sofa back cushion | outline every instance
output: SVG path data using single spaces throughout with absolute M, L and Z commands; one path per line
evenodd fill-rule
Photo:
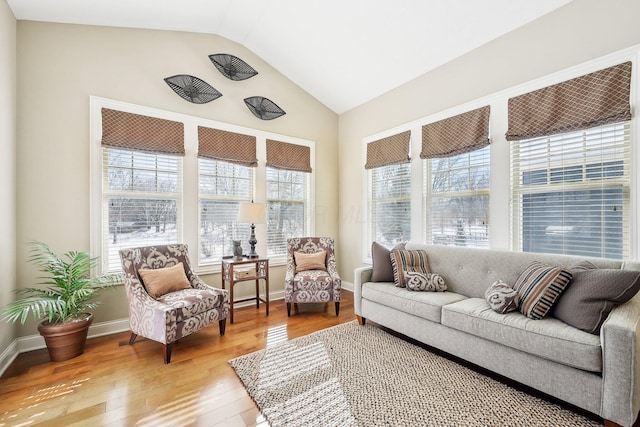
M 501 280 L 511 286 L 515 284 L 519 276 L 532 262 L 537 261 L 550 265 L 566 268 L 580 261 L 587 259 L 600 268 L 617 269 L 621 268 L 622 261 L 597 258 L 588 258 L 575 256 L 519 252 L 426 244 L 409 242 L 406 246 L 407 250 L 424 249 L 427 254 L 430 272 L 439 274 L 443 277 L 449 291 L 455 292 L 469 297 L 484 298 L 485 291 L 496 281 Z

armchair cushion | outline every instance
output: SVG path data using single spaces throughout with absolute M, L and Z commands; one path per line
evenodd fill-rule
M 326 251 L 322 250 L 314 253 L 310 253 L 294 252 L 294 256 L 296 267 L 295 272 L 297 273 L 302 271 L 313 270 L 321 270 L 326 271 Z
M 154 269 L 140 269 L 138 270 L 144 286 L 148 293 L 152 298 L 156 299 L 168 293 L 192 288 L 185 274 L 183 263 L 179 262 L 176 266 Z
M 209 289 L 196 289 L 190 288 L 168 293 L 158 298 L 157 301 L 161 302 L 170 306 L 176 311 L 176 322 L 181 322 L 189 318 L 216 308 L 222 308 L 225 301 L 226 292 L 209 286 Z

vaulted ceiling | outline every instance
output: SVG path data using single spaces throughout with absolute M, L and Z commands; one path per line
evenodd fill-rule
M 65 23 L 184 31 L 216 34 L 241 44 L 255 53 L 336 113 L 341 114 L 566 4 L 573 0 L 249 0 L 6 0 L 17 19 Z

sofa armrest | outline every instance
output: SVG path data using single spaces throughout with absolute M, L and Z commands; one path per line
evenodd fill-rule
M 640 293 L 628 302 L 614 308 L 603 325 L 601 331 L 601 340 L 603 351 L 603 376 L 602 417 L 625 426 L 631 426 L 634 422 L 640 409 L 640 346 Z
M 360 316 L 362 315 L 361 308 L 362 288 L 362 284 L 370 281 L 372 274 L 372 266 L 365 266 L 354 269 L 354 311 L 356 315 Z

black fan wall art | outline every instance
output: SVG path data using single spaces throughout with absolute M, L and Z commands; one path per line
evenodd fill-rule
M 258 74 L 258 72 L 245 62 L 236 56 L 228 54 L 213 54 L 208 56 L 215 67 L 226 77 L 235 81 L 245 80 Z
M 287 113 L 283 110 L 271 100 L 267 98 L 259 96 L 254 96 L 243 99 L 245 103 L 251 112 L 257 117 L 263 120 L 271 120 L 279 117 Z
M 210 102 L 222 96 L 220 92 L 204 81 L 196 77 L 188 75 L 176 75 L 163 79 L 179 96 L 188 101 L 197 104 L 202 104 Z

